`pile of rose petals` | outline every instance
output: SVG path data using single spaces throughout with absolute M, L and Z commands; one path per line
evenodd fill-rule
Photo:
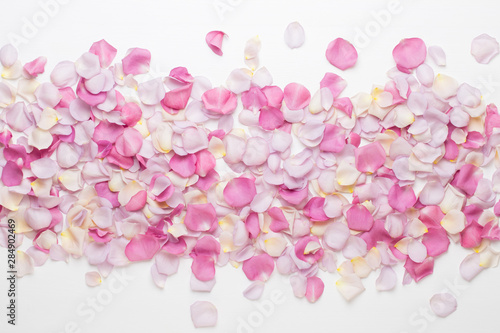
M 388 82 L 351 97 L 341 95 L 348 82 L 336 73 L 326 73 L 313 92 L 295 81 L 283 87 L 275 86 L 268 70 L 259 64 L 260 39 L 252 38 L 245 45 L 245 64 L 249 67 L 232 70 L 224 86 L 213 86 L 207 78 L 193 75 L 184 67 L 173 68 L 167 78 L 149 75 L 150 51 L 139 48 L 130 49 L 121 60 L 116 61 L 117 50 L 102 39 L 75 61 L 61 61 L 41 80 L 48 59 L 41 57 L 22 65 L 14 48 L 8 44 L 0 50 L 3 80 L 0 84 L 0 142 L 1 204 L 0 246 L 7 247 L 7 218 L 16 221 L 17 246 L 28 243 L 32 246 L 18 253 L 18 274 L 23 277 L 48 260 L 64 261 L 84 256 L 97 271 L 86 273 L 87 285 L 98 286 L 113 268 L 150 259 L 153 282 L 162 289 L 168 276 L 177 272 L 181 257 L 192 262 L 191 290 L 208 292 L 215 286 L 216 267 L 230 264 L 241 269 L 251 283 L 242 293 L 251 300 L 261 297 L 266 281 L 276 272 L 289 276 L 294 294 L 315 303 L 323 294 L 324 282 L 317 275 L 320 270 L 332 273 L 338 292 L 349 301 L 365 290 L 363 279 L 377 273 L 376 288 L 382 291 L 392 290 L 397 283 L 418 282 L 433 272 L 435 259 L 447 251 L 451 241 L 471 250 L 460 266 L 460 274 L 469 281 L 485 268 L 497 266 L 500 253 L 492 244 L 500 239 L 498 194 L 500 190 L 500 171 L 495 171 L 491 179 L 484 176 L 485 168 L 500 166 L 500 116 L 495 105 L 483 100 L 480 91 L 445 74 L 435 74 L 427 57 L 440 66 L 447 64 L 443 49 L 428 46 L 419 38 L 404 39 L 392 50 L 396 66 L 388 72 Z M 354 46 L 339 37 L 328 45 L 326 59 L 341 71 L 355 65 L 358 55 Z M 215 326 L 217 311 L 210 302 L 197 302 L 190 308 L 196 327 Z M 492 59 L 499 46 L 481 35 L 471 52 L 484 63 Z M 284 35 L 290 48 L 300 47 L 304 40 L 302 26 L 293 23 Z M 455 310 L 457 301 L 438 295 L 431 303 L 443 317 Z M 224 32 L 213 31 L 205 41 L 220 56 Z M 399 278 L 392 267 L 403 263 L 405 275 Z M 235 127 L 235 118 L 244 128 Z

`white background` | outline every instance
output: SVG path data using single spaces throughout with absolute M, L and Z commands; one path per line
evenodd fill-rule
M 387 79 L 385 72 L 394 65 L 391 54 L 393 47 L 404 37 L 420 37 L 429 45 L 441 45 L 448 56 L 448 65 L 438 70 L 480 88 L 488 99 L 500 105 L 500 56 L 486 66 L 476 63 L 470 54 L 470 42 L 476 36 L 484 32 L 500 39 L 499 3 L 495 1 L 400 1 L 397 14 L 387 17 L 382 28 L 375 19 L 376 14 L 388 8 L 388 1 L 353 1 L 177 0 L 173 1 L 135 0 L 108 1 L 88 0 L 67 0 L 47 22 L 40 21 L 41 28 L 30 36 L 23 36 L 22 30 L 26 20 L 31 22 L 42 10 L 41 3 L 33 0 L 2 0 L 0 26 L 0 44 L 6 44 L 14 33 L 24 38 L 26 42 L 19 46 L 21 59 L 26 62 L 40 55 L 48 56 L 47 72 L 61 60 L 78 58 L 93 42 L 104 38 L 119 50 L 118 59 L 131 47 L 149 48 L 153 56 L 153 65 L 157 72 L 168 72 L 172 67 L 185 66 L 192 75 L 205 75 L 216 86 L 223 84 L 232 69 L 244 66 L 242 56 L 245 41 L 258 34 L 262 40 L 261 63 L 273 74 L 274 83 L 282 87 L 291 81 L 300 82 L 314 92 L 325 72 L 335 72 L 350 83 L 344 94 L 350 96 L 360 91 L 370 91 L 372 84 L 384 84 Z M 85 286 L 84 274 L 91 269 L 84 259 L 71 260 L 70 264 L 49 262 L 18 282 L 18 327 L 6 326 L 5 307 L 7 285 L 0 273 L 0 332 L 65 332 L 65 326 L 74 322 L 82 332 L 194 332 L 188 307 L 196 300 L 209 300 L 219 308 L 219 321 L 216 328 L 196 330 L 200 332 L 237 332 L 240 321 L 254 321 L 253 332 L 335 332 L 339 331 L 360 332 L 497 332 L 499 328 L 500 270 L 495 268 L 484 271 L 471 284 L 462 280 L 458 271 L 459 263 L 468 252 L 452 244 L 449 252 L 436 260 L 434 274 L 417 284 L 401 287 L 402 269 L 398 270 L 398 287 L 392 292 L 376 292 L 374 282 L 378 272 L 364 280 L 367 290 L 350 303 L 345 302 L 335 288 L 336 274 L 321 274 L 326 286 L 322 297 L 315 305 L 294 297 L 286 279 L 275 274 L 268 283 L 262 299 L 256 303 L 246 300 L 241 293 L 249 283 L 241 270 L 228 266 L 217 270 L 217 283 L 211 293 L 192 293 L 189 288 L 190 264 L 187 259 L 181 264 L 178 274 L 169 278 L 163 291 L 154 285 L 149 272 L 151 263 L 136 263 L 119 272 L 132 278 L 91 320 L 77 313 L 77 309 L 99 295 L 109 295 L 111 277 L 98 289 Z M 359 38 L 359 32 L 369 29 L 372 36 L 358 49 L 359 59 L 354 68 L 342 73 L 327 62 L 324 51 L 333 38 L 342 37 L 355 42 Z M 457 296 L 458 310 L 446 319 L 439 319 L 427 314 L 429 298 L 435 293 L 446 290 Z M 301 49 L 289 50 L 283 42 L 283 33 L 287 24 L 299 20 L 306 32 L 306 42 Z M 224 57 L 218 57 L 211 52 L 203 39 L 210 30 L 221 30 L 229 34 L 223 45 Z M 274 305 L 269 317 L 259 314 L 257 304 L 268 303 L 272 292 L 282 292 L 283 303 Z M 0 272 L 6 271 L 6 253 L 3 249 L 0 253 Z M 225 12 L 216 9 L 217 4 L 224 6 Z

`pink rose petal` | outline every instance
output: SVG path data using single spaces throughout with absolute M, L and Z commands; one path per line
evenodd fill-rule
M 223 39 L 226 35 L 224 32 L 220 31 L 212 31 L 208 33 L 207 34 L 205 40 L 210 49 L 216 54 L 220 56 L 224 55 L 223 54 L 222 50 L 221 50 Z
M 329 62 L 334 66 L 342 70 L 345 70 L 354 66 L 357 61 L 358 55 L 356 50 L 354 46 L 349 42 L 341 38 L 338 38 L 330 42 L 326 51 L 326 57 Z
M 397 66 L 400 71 L 407 73 L 421 65 L 425 61 L 427 54 L 427 49 L 425 43 L 419 38 L 408 38 L 402 40 L 393 50 L 392 54 Z

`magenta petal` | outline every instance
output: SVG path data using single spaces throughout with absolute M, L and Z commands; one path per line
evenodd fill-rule
M 349 228 L 354 230 L 361 231 L 369 231 L 373 226 L 374 221 L 372 215 L 365 206 L 358 204 L 352 206 L 346 213 L 346 217 Z
M 434 266 L 434 258 L 428 257 L 421 263 L 414 263 L 411 259 L 407 258 L 404 266 L 406 270 L 415 281 L 416 282 L 420 281 L 423 278 L 431 274 L 432 274 Z
M 128 54 L 122 59 L 123 71 L 126 75 L 130 74 L 134 75 L 148 73 L 151 59 L 151 54 L 148 50 L 140 48 L 135 48 L 130 50 Z
M 153 236 L 140 234 L 133 237 L 130 241 L 125 248 L 125 254 L 130 261 L 136 261 L 149 260 L 153 258 L 156 253 L 160 248 L 159 240 Z
M 138 104 L 131 102 L 124 105 L 121 110 L 121 119 L 124 124 L 131 127 L 135 126 L 142 116 L 142 112 L 141 109 Z
M 139 153 L 143 143 L 143 138 L 140 132 L 134 128 L 126 127 L 122 135 L 118 137 L 115 143 L 115 147 L 117 152 L 121 155 L 128 157 L 134 156 Z
M 385 151 L 381 144 L 377 141 L 360 147 L 355 150 L 355 165 L 357 170 L 361 172 L 367 172 L 372 173 L 376 171 L 385 163 L 386 155 Z
M 252 257 L 244 262 L 242 267 L 243 271 L 248 279 L 252 281 L 257 281 L 255 280 L 263 281 L 267 281 L 271 275 L 274 269 L 274 261 L 272 257 L 266 253 L 265 253 Z
M 21 168 L 15 163 L 11 161 L 7 161 L 6 165 L 4 167 L 2 172 L 1 179 L 4 185 L 9 187 L 12 186 L 16 186 L 20 184 L 21 184 L 23 177 L 23 173 Z
M 411 186 L 407 186 L 401 187 L 396 184 L 390 188 L 388 195 L 388 201 L 390 206 L 394 209 L 400 212 L 404 212 L 411 207 L 416 203 L 417 199 Z
M 208 281 L 212 280 L 215 276 L 215 265 L 213 256 L 203 255 L 198 255 L 193 258 L 193 260 L 191 268 L 193 273 L 198 280 L 203 281 Z
M 89 52 L 98 56 L 99 58 L 100 64 L 102 68 L 106 68 L 110 66 L 117 53 L 117 49 L 112 46 L 103 39 L 99 41 L 94 43 L 93 43 L 89 51 Z
M 143 191 L 140 191 L 133 196 L 132 197 L 129 202 L 125 205 L 125 209 L 130 212 L 137 211 L 141 209 L 145 206 L 147 199 L 147 193 L 144 189 Z
M 425 43 L 419 38 L 407 38 L 409 39 L 404 39 L 394 48 L 392 53 L 395 61 L 399 70 L 407 73 L 411 70 L 421 65 L 425 61 L 427 53 L 427 49 Z
M 189 154 L 185 156 L 181 156 L 176 154 L 170 159 L 169 163 L 170 167 L 181 176 L 187 178 L 191 176 L 195 173 L 197 159 L 195 154 Z
M 324 290 L 324 284 L 322 280 L 318 277 L 317 276 L 307 277 L 307 284 L 305 296 L 309 302 L 314 303 L 320 298 Z
M 32 77 L 36 77 L 40 74 L 44 73 L 45 66 L 47 61 L 47 58 L 42 56 L 43 57 L 39 57 L 32 61 L 25 64 L 24 66 L 24 70 Z
M 220 87 L 218 88 L 214 88 L 205 92 L 202 96 L 202 100 L 206 109 L 213 112 L 224 115 L 232 113 L 236 109 L 237 103 L 237 98 L 235 94 L 224 88 Z
M 164 98 L 161 103 L 163 107 L 167 107 L 176 110 L 180 110 L 185 108 L 190 98 L 193 85 L 192 82 L 181 87 L 167 92 Z
M 325 213 L 324 209 L 323 209 L 325 202 L 325 198 L 319 197 L 312 197 L 304 207 L 303 209 L 304 215 L 308 217 L 313 221 L 324 221 L 328 220 L 328 216 Z
M 473 248 L 477 247 L 481 244 L 483 227 L 475 221 L 472 221 L 472 223 L 465 227 L 465 228 L 460 234 L 460 243 L 462 247 L 467 248 Z
M 290 83 L 285 87 L 284 92 L 284 100 L 287 107 L 291 110 L 299 110 L 305 108 L 309 104 L 311 97 L 310 92 L 302 85 L 298 83 Z
M 235 178 L 229 181 L 223 191 L 223 195 L 225 200 L 230 206 L 238 208 L 243 207 L 251 203 L 257 192 L 256 193 L 255 180 L 243 177 L 238 177 L 240 178 Z
M 208 231 L 217 223 L 216 218 L 216 212 L 213 206 L 209 202 L 204 204 L 187 204 L 186 214 L 184 220 L 186 227 L 194 231 Z
M 285 121 L 283 113 L 280 109 L 270 106 L 266 106 L 261 109 L 259 115 L 259 124 L 263 129 L 268 130 L 274 130 L 282 126 Z
M 221 50 L 223 39 L 226 34 L 224 32 L 220 31 L 212 31 L 208 33 L 207 34 L 205 39 L 207 44 L 214 53 L 220 56 L 224 55 L 223 54 L 222 50 Z
M 353 45 L 349 42 L 341 38 L 338 38 L 329 43 L 326 52 L 326 57 L 329 62 L 334 66 L 342 70 L 344 70 L 353 67 L 357 61 L 358 57 L 357 51 Z
M 214 258 L 217 258 L 220 253 L 221 249 L 220 243 L 217 240 L 217 239 L 212 236 L 204 236 L 198 240 L 192 251 L 192 256 L 193 254 L 197 256 L 202 255 L 210 256 Z
M 270 228 L 272 231 L 277 233 L 287 229 L 290 227 L 289 223 L 286 219 L 283 212 L 280 208 L 276 207 L 272 207 L 268 212 L 269 215 L 272 219 L 270 226 Z
M 429 228 L 428 232 L 424 234 L 422 239 L 422 243 L 426 246 L 428 255 L 434 257 L 438 256 L 447 251 L 450 243 L 447 233 L 442 227 L 437 228 Z

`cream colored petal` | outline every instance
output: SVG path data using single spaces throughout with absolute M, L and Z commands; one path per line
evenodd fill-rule
M 448 233 L 452 234 L 456 234 L 460 232 L 465 228 L 466 222 L 466 218 L 464 213 L 460 210 L 453 209 L 449 211 L 448 211 L 441 221 L 442 226 Z
M 336 285 L 337 289 L 344 298 L 348 301 L 353 299 L 360 294 L 365 290 L 365 288 L 362 283 L 360 278 L 354 274 L 349 274 L 351 275 L 344 276 L 337 280 Z

